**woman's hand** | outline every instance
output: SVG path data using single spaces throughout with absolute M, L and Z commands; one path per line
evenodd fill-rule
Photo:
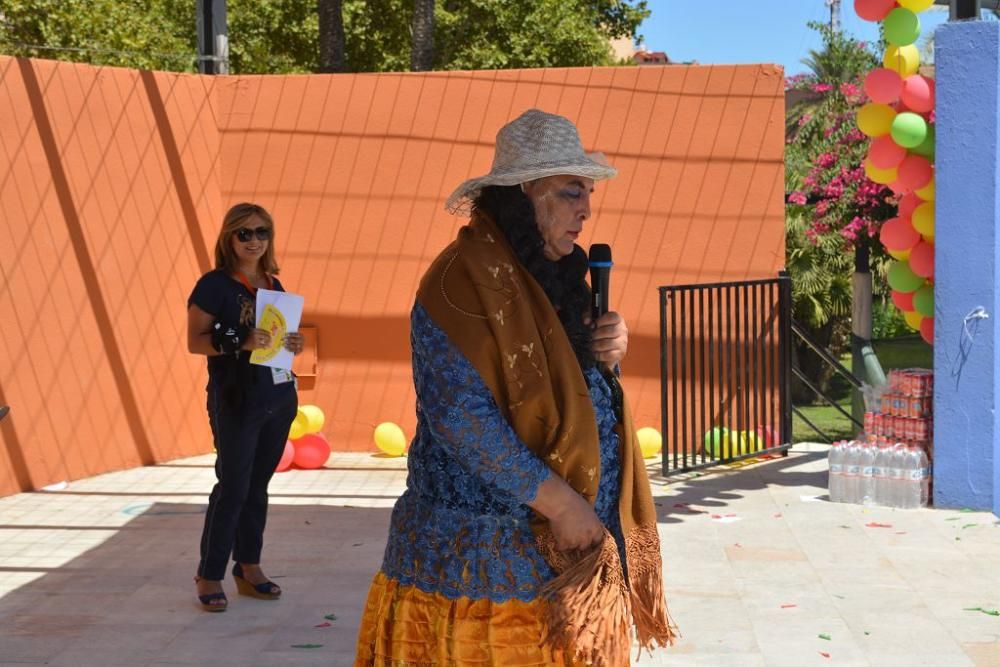
M 248 351 L 252 351 L 256 349 L 265 349 L 269 347 L 271 343 L 271 336 L 269 332 L 263 329 L 256 328 L 250 330 L 249 334 L 240 349 Z
M 600 542 L 604 535 L 604 527 L 591 506 L 583 497 L 578 494 L 574 493 L 575 499 L 567 503 L 553 516 L 548 517 L 550 526 L 557 548 L 561 551 L 585 550 Z
M 304 339 L 301 333 L 295 332 L 287 332 L 284 337 L 284 347 L 291 352 L 296 355 L 302 352 L 304 348 Z
M 593 329 L 591 348 L 596 360 L 611 370 L 626 356 L 628 342 L 628 329 L 622 317 L 617 312 L 608 312 L 601 316 L 597 321 Z M 585 319 L 586 323 L 590 324 L 589 320 Z
M 553 472 L 538 488 L 535 500 L 527 504 L 547 519 L 559 550 L 566 551 L 577 549 L 585 549 L 597 543 L 603 538 L 604 528 L 591 505 L 564 480 Z

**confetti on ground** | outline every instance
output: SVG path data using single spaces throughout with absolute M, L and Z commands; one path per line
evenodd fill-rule
M 969 513 L 974 512 L 974 510 L 969 508 L 962 508 L 960 511 L 960 512 L 965 513 Z
M 962 539 L 959 537 L 954 537 L 955 541 L 959 541 Z
M 979 607 L 973 608 L 965 608 L 964 611 L 978 611 L 991 616 L 996 616 L 1000 617 L 1000 610 L 992 609 L 987 609 Z
M 782 518 L 782 513 L 778 512 L 780 513 L 776 513 L 772 516 L 774 516 L 774 518 Z
M 845 596 L 840 595 L 838 594 L 834 594 L 834 596 L 840 599 L 846 599 Z
M 323 644 L 298 644 L 290 646 L 293 648 L 308 649 L 314 649 L 319 648 L 323 646 Z
M 314 628 L 321 628 L 332 627 L 332 623 L 328 622 L 325 622 L 320 624 L 314 625 Z
M 712 520 L 722 523 L 733 523 L 742 519 L 734 514 L 728 514 L 724 516 L 715 514 L 711 515 Z
M 866 527 L 875 528 L 893 528 L 892 524 L 888 524 L 876 522 L 871 522 L 866 525 L 865 523 Z
M 742 548 L 742 544 L 738 543 L 736 543 L 735 542 L 734 547 L 738 548 Z
M 867 637 L 868 636 L 871 634 L 870 631 L 864 631 L 864 633 Z
M 962 529 L 966 529 L 971 527 L 975 527 L 979 525 L 974 523 L 973 523 L 971 524 L 966 524 L 962 526 Z
M 949 517 L 951 518 L 946 518 L 945 521 L 956 521 L 960 520 L 961 517 Z
M 843 524 L 842 524 L 838 526 L 840 527 L 838 528 L 847 529 L 851 529 L 851 526 Z
M 825 658 L 829 658 L 831 657 L 829 653 L 825 652 L 819 652 L 819 654 Z
M 798 606 L 795 604 L 782 604 L 780 607 L 783 609 L 790 608 L 794 608 Z
M 831 641 L 832 639 L 830 635 L 826 633 L 820 633 L 818 636 L 819 638 L 827 641 Z
M 332 613 L 327 615 L 323 617 L 327 620 L 331 621 L 335 621 L 338 619 L 337 618 L 336 614 Z
M 900 535 L 904 535 L 907 534 L 906 531 L 898 531 L 894 534 Z

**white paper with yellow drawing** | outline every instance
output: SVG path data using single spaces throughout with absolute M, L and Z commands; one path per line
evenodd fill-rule
M 286 370 L 291 370 L 294 355 L 283 346 L 284 335 L 289 332 L 297 332 L 300 323 L 304 301 L 303 296 L 286 292 L 258 289 L 256 296 L 256 326 L 269 332 L 271 336 L 271 343 L 268 348 L 253 350 L 250 359 L 251 363 Z

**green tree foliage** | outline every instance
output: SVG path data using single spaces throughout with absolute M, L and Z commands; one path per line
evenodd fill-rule
M 804 100 L 786 111 L 786 192 L 790 193 L 786 214 L 786 265 L 793 279 L 793 315 L 815 339 L 837 356 L 849 347 L 855 247 L 866 247 L 870 252 L 875 294 L 883 300 L 887 296 L 885 273 L 887 257 L 876 237 L 882 223 L 896 213 L 896 199 L 890 190 L 869 180 L 861 167 L 870 142 L 855 127 L 855 114 L 865 100 L 861 85 L 866 74 L 877 65 L 876 56 L 867 45 L 819 24 L 811 24 L 823 37 L 823 47 L 802 61 L 810 68 L 810 73 L 788 79 L 788 89 L 806 93 Z M 804 346 L 796 345 L 794 350 L 801 368 L 813 383 L 826 391 L 833 372 Z M 794 383 L 793 392 L 796 402 L 812 401 L 814 396 L 799 383 Z M 892 324 L 881 319 L 882 334 Z
M 182 71 L 195 71 L 196 63 L 194 2 L 182 0 L 1 0 L 0 5 L 0 53 L 11 55 L 140 68 Z
M 436 0 L 433 37 L 434 69 L 478 69 L 612 64 L 609 38 L 625 35 L 638 35 L 638 26 L 650 14 L 645 0 L 535 0 L 531 3 L 509 0 Z M 179 71 L 196 71 L 196 0 L 1 0 L 0 5 L 0 53 L 108 65 Z M 304 0 L 228 0 L 230 73 L 320 72 L 318 3 Z M 414 0 L 342 0 L 347 71 L 407 71 L 411 65 L 411 29 Z M 80 50 L 49 50 L 38 46 Z

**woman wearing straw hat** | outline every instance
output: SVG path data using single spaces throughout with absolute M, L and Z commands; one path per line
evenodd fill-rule
M 617 174 L 600 156 L 585 154 L 575 126 L 566 118 L 531 109 L 499 130 L 491 173 L 464 183 L 447 200 L 447 210 L 473 217 L 423 276 L 410 321 L 418 426 L 409 454 L 408 488 L 395 505 L 383 563 L 370 588 L 359 633 L 356 665 L 450 665 L 627 664 L 633 624 L 640 646 L 670 644 L 673 634 L 663 595 L 659 544 L 652 498 L 628 411 L 613 372 L 627 351 L 627 328 L 615 312 L 590 323 L 586 255 L 575 243 L 589 215 L 594 182 Z

